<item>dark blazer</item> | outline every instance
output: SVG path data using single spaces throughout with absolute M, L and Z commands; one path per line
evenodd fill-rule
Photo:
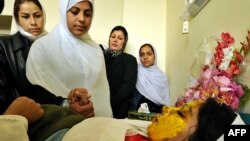
M 128 112 L 130 99 L 135 90 L 135 86 L 137 79 L 137 62 L 135 57 L 129 54 L 123 52 L 123 53 L 116 57 L 110 57 L 104 53 L 106 66 L 107 73 L 107 77 L 109 82 L 111 97 L 111 105 L 113 113 L 114 118 L 124 118 L 128 116 Z
M 60 105 L 63 99 L 62 97 L 57 97 L 41 87 L 36 85 L 32 85 L 27 79 L 25 73 L 26 61 L 30 47 L 31 47 L 32 42 L 18 32 L 16 34 L 9 36 L 0 37 L 0 113 L 3 113 L 6 109 L 13 101 L 16 98 L 20 96 L 26 96 L 33 99 L 37 102 L 41 104 L 55 104 Z

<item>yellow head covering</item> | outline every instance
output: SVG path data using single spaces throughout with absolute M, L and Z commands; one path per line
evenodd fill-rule
M 179 133 L 183 131 L 187 126 L 187 122 L 188 122 L 185 116 L 187 113 L 191 113 L 193 107 L 198 107 L 204 102 L 200 100 L 196 100 L 198 101 L 193 101 L 184 105 L 180 107 L 166 107 L 168 106 L 163 107 L 162 112 L 162 114 L 157 115 L 157 117 L 153 119 L 152 123 L 148 128 L 148 137 L 154 141 L 162 141 L 165 139 L 173 138 L 174 137 Z

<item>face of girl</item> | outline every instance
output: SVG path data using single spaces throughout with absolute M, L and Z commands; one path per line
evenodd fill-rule
M 118 51 L 122 50 L 125 43 L 125 36 L 122 31 L 118 30 L 116 30 L 110 35 L 109 40 L 109 48 L 114 51 Z
M 44 20 L 43 13 L 41 9 L 35 4 L 32 2 L 25 2 L 20 5 L 20 10 L 18 12 L 18 16 L 19 24 L 24 30 L 25 31 L 35 36 L 39 35 L 43 32 Z
M 152 66 L 154 64 L 155 60 L 155 55 L 151 47 L 147 45 L 145 46 L 143 46 L 140 50 L 140 60 L 143 66 L 147 68 L 148 67 Z
M 198 114 L 199 108 L 202 103 L 201 101 L 195 101 L 188 104 L 186 104 L 181 107 L 164 107 L 163 110 L 162 114 L 158 115 L 152 122 L 148 129 L 149 138 L 154 141 L 154 140 L 165 141 L 187 141 L 190 135 L 194 133 L 196 129 L 198 121 Z
M 86 33 L 87 33 L 91 25 L 92 19 L 92 15 L 93 11 L 91 5 L 91 3 L 87 1 L 81 1 L 69 9 L 67 13 L 67 24 L 70 31 L 70 32 L 76 36 L 81 36 Z

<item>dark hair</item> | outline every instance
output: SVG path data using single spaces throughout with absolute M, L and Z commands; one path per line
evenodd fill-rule
M 4 0 L 0 0 L 0 15 L 4 7 Z
M 123 51 L 125 49 L 128 39 L 128 34 L 126 29 L 125 28 L 125 27 L 119 25 L 117 26 L 116 26 L 111 30 L 109 38 L 110 36 L 111 38 L 111 34 L 115 31 L 122 31 L 125 37 L 125 41 L 123 47 Z
M 205 103 L 200 107 L 198 115 L 198 123 L 196 131 L 190 136 L 189 141 L 216 141 L 223 133 L 224 128 L 228 125 L 229 125 L 233 122 L 237 115 L 236 114 L 230 107 L 224 104 L 218 103 L 215 99 L 211 98 L 208 98 Z
M 148 43 L 146 43 L 142 45 L 139 50 L 139 54 L 140 54 L 141 50 L 144 46 L 149 46 L 153 52 L 154 53 L 155 53 L 154 49 L 152 45 Z
M 17 23 L 19 23 L 18 13 L 20 9 L 20 5 L 26 2 L 32 2 L 39 7 L 40 10 L 43 11 L 43 9 L 39 1 L 40 0 L 15 0 L 14 5 L 14 10 L 13 8 L 14 13 L 13 11 L 14 17 Z

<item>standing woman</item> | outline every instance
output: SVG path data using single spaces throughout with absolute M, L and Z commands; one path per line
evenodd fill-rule
M 112 29 L 112 30 L 109 37 L 109 45 L 108 49 L 104 51 L 105 61 L 106 63 L 107 75 L 109 83 L 111 95 L 111 104 L 114 117 L 115 118 L 124 118 L 128 116 L 129 102 L 132 95 L 134 93 L 136 80 L 137 78 L 137 62 L 135 57 L 131 55 L 124 52 L 128 39 L 128 34 L 126 30 L 123 26 L 117 26 Z
M 130 110 L 138 110 L 138 109 L 142 103 L 147 103 L 150 112 L 153 112 L 160 113 L 162 109 L 162 106 L 166 105 L 170 105 L 171 103 L 169 92 L 169 87 L 168 80 L 164 72 L 159 69 L 156 65 L 156 60 L 157 58 L 156 51 L 151 44 L 144 44 L 140 47 L 139 52 L 140 60 L 141 64 L 138 65 L 138 76 L 136 86 L 136 91 L 133 96 L 130 107 Z
M 98 45 L 90 37 L 88 33 L 92 22 L 94 5 L 93 0 L 60 0 L 60 12 L 61 20 L 59 24 L 47 35 L 34 42 L 30 51 L 27 61 L 27 69 L 26 74 L 30 82 L 43 87 L 56 95 L 66 98 L 68 93 L 75 88 L 84 88 L 85 93 L 91 94 L 91 100 L 93 103 L 95 116 L 99 116 L 112 117 L 112 112 L 110 104 L 110 95 L 106 73 L 104 58 L 102 51 Z M 81 104 L 89 103 L 86 101 Z
M 27 57 L 32 43 L 38 38 L 46 34 L 44 28 L 45 16 L 41 5 L 38 0 L 15 0 L 14 5 L 14 16 L 17 26 L 18 32 L 13 35 L 0 37 L 0 104 L 1 102 L 0 111 L 1 115 L 7 108 L 17 97 L 22 96 L 26 96 L 33 99 L 37 102 L 41 104 L 55 104 L 59 105 L 63 101 L 62 97 L 57 97 L 39 86 L 35 86 L 29 83 L 26 77 L 25 72 L 25 66 Z

